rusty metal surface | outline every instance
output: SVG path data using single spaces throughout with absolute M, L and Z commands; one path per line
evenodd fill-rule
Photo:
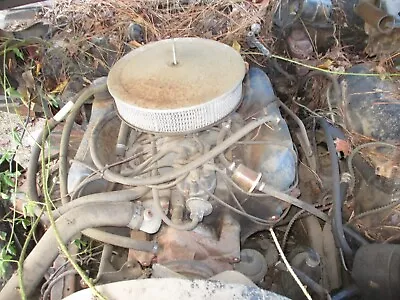
M 376 6 L 370 3 L 364 1 L 360 1 L 358 5 L 355 8 L 355 12 L 369 25 L 376 29 L 381 33 L 389 33 L 393 30 L 395 23 L 395 18 L 382 10 Z
M 227 270 L 233 270 L 232 263 L 238 261 L 240 256 L 240 226 L 230 215 L 224 215 L 222 219 L 218 232 L 214 232 L 210 229 L 204 226 L 198 226 L 194 231 L 179 231 L 169 227 L 164 227 L 157 240 L 162 250 L 158 253 L 157 262 L 161 264 L 171 265 L 171 262 L 178 261 L 195 261 L 195 264 L 181 264 L 181 267 L 176 271 L 179 273 L 190 274 L 195 276 L 206 277 L 210 275 L 205 271 L 194 265 L 198 262 L 207 266 L 215 274 Z
M 375 6 L 373 2 L 364 0 L 359 3 L 355 8 L 355 12 L 365 21 L 364 29 L 366 34 L 369 36 L 367 45 L 365 52 L 371 56 L 378 55 L 391 55 L 397 52 L 400 46 L 400 28 L 395 26 L 395 16 L 390 14 L 391 13 L 383 10 Z
M 314 52 L 312 44 L 307 34 L 304 30 L 300 29 L 293 29 L 290 34 L 287 38 L 287 42 L 289 47 L 289 50 L 293 57 L 300 59 L 305 59 L 310 57 L 313 53 Z
M 111 94 L 118 100 L 134 106 L 149 109 L 178 109 L 202 104 L 232 91 L 240 84 L 245 74 L 245 65 L 240 55 L 230 47 L 210 40 L 191 38 L 179 38 L 172 40 L 165 40 L 143 46 L 132 52 L 124 57 L 112 67 L 108 79 L 108 84 Z M 174 44 L 176 49 L 177 65 L 172 64 Z
M 152 261 L 155 256 L 153 253 L 134 250 L 135 249 L 129 249 L 128 256 L 128 261 L 138 261 L 142 266 L 146 267 L 151 265 Z M 144 241 L 150 240 L 148 238 L 149 235 L 147 233 L 140 231 L 136 231 L 132 230 L 131 233 L 131 238 L 135 240 Z

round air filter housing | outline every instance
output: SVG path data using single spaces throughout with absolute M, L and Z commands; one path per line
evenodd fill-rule
M 137 49 L 126 55 L 112 67 L 108 77 L 108 88 L 115 101 L 118 112 L 121 118 L 132 126 L 143 131 L 165 133 L 185 133 L 200 130 L 219 121 L 235 110 L 241 101 L 242 91 L 242 81 L 245 75 L 245 64 L 239 53 L 227 45 L 211 40 L 196 38 L 176 38 L 151 43 Z

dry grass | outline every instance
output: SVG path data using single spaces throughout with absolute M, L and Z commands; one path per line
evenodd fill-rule
M 261 39 L 268 43 L 272 41 L 271 32 L 273 15 L 280 0 L 265 0 L 258 4 L 245 0 L 194 0 L 110 0 L 56 0 L 54 6 L 45 9 L 40 17 L 42 21 L 50 24 L 53 32 L 50 42 L 52 46 L 46 48 L 43 63 L 43 74 L 51 89 L 75 76 L 87 82 L 92 81 L 95 77 L 105 76 L 114 63 L 130 50 L 150 42 L 175 37 L 200 37 L 216 40 L 230 45 L 239 44 L 243 55 L 251 61 L 255 58 L 248 54 L 245 38 L 252 24 L 257 23 L 262 25 Z M 129 24 L 139 24 L 143 30 L 143 41 L 131 41 L 128 34 Z M 256 60 L 262 61 L 264 57 L 258 56 Z
M 144 28 L 145 34 L 144 38 L 146 43 L 172 37 L 204 37 L 230 44 L 234 41 L 242 42 L 250 26 L 254 23 L 264 23 L 264 36 L 271 30 L 273 13 L 279 1 L 275 0 L 264 1 L 260 4 L 255 4 L 249 1 L 230 1 L 226 0 L 208 1 L 194 1 L 188 0 L 186 4 L 182 4 L 186 1 L 125 0 L 119 1 L 115 0 L 109 1 L 104 0 L 80 1 L 62 0 L 56 2 L 54 7 L 44 12 L 43 19 L 57 27 L 66 35 L 78 42 L 87 41 L 94 37 L 105 36 L 111 39 L 120 49 L 127 40 L 127 29 L 130 23 L 140 24 Z

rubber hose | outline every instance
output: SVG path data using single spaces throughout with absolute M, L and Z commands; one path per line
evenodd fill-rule
M 49 135 L 56 126 L 64 119 L 65 115 L 57 116 L 59 113 L 63 114 L 63 107 L 52 119 L 48 120 L 44 126 L 38 137 L 37 137 L 33 146 L 28 167 L 27 178 L 28 193 L 29 199 L 35 202 L 40 202 L 36 184 L 36 177 L 39 167 L 38 163 L 42 147 L 44 143 L 47 139 Z M 69 102 L 74 103 L 71 110 L 75 110 L 79 111 L 80 105 L 76 104 L 81 97 L 83 93 L 76 98 Z M 62 165 L 62 163 L 60 159 L 60 169 Z M 64 106 L 66 107 L 70 104 L 68 103 Z M 68 142 L 69 138 L 70 134 L 68 134 Z
M 33 145 L 27 172 L 27 180 L 28 196 L 31 201 L 36 202 L 40 202 L 36 184 L 36 175 L 38 171 L 39 167 L 38 163 L 42 147 L 42 146 L 47 139 L 52 130 L 60 123 L 53 118 L 48 121 L 44 126 L 44 127 L 36 139 Z
M 272 116 L 265 116 L 249 123 L 233 134 L 221 143 L 203 155 L 178 169 L 164 175 L 154 176 L 148 178 L 126 177 L 120 175 L 109 169 L 106 169 L 97 152 L 96 143 L 99 135 L 106 122 L 110 120 L 114 116 L 108 115 L 101 119 L 94 128 L 90 141 L 90 150 L 93 161 L 97 168 L 103 172 L 103 175 L 106 180 L 126 185 L 136 186 L 149 185 L 155 185 L 171 181 L 205 164 L 210 160 L 217 156 L 245 136 L 250 132 L 263 124 L 273 120 Z
M 357 286 L 355 285 L 351 285 L 340 291 L 331 297 L 331 300 L 350 300 L 356 298 L 354 297 L 359 295 L 359 290 Z
M 146 187 L 137 187 L 130 189 L 99 193 L 83 196 L 72 201 L 56 209 L 52 212 L 53 218 L 56 219 L 72 209 L 85 205 L 93 204 L 110 203 L 116 204 L 116 202 L 120 203 L 121 202 L 133 201 L 138 199 L 147 193 L 150 189 Z
M 106 231 L 93 228 L 89 228 L 82 231 L 82 234 L 94 240 L 96 240 L 106 244 L 128 249 L 136 249 L 134 250 L 143 249 L 139 251 L 142 251 L 156 253 L 158 250 L 157 244 L 152 242 L 147 241 L 135 240 L 129 237 L 119 235 L 107 232 Z
M 325 223 L 323 228 L 323 232 L 324 262 L 325 263 L 324 268 L 324 272 L 326 273 L 329 290 L 334 290 L 339 288 L 342 284 L 342 275 L 340 265 L 338 249 L 337 249 L 331 223 Z
M 104 204 L 88 205 L 71 210 L 56 221 L 57 230 L 63 243 L 67 244 L 75 235 L 88 228 L 105 226 L 126 227 L 135 215 L 136 205 L 132 203 L 120 203 L 119 205 L 109 204 Z M 51 226 L 42 237 L 38 243 L 26 259 L 23 266 L 23 283 L 27 297 L 31 296 L 40 282 L 44 275 L 51 266 L 53 262 L 59 254 L 58 244 L 54 230 Z M 0 292 L 0 300 L 20 299 L 20 296 L 18 291 L 19 281 L 17 274 L 12 277 Z M 155 244 L 151 242 L 146 242 L 146 247 L 135 249 L 141 251 L 151 251 Z
M 332 176 L 332 196 L 334 209 L 333 210 L 333 221 L 332 228 L 335 234 L 334 235 L 337 240 L 337 246 L 341 248 L 344 254 L 349 257 L 353 257 L 353 252 L 348 243 L 345 237 L 343 226 L 342 213 L 343 198 L 342 195 L 347 193 L 348 183 L 342 183 L 342 187 L 341 189 L 340 177 L 339 164 L 338 157 L 336 151 L 335 144 L 329 129 L 330 126 L 325 119 L 320 118 L 319 121 L 324 132 L 328 149 L 330 155 Z
M 315 160 L 315 156 L 309 139 L 308 136 L 306 128 L 304 124 L 298 116 L 288 107 L 280 100 L 278 100 L 279 105 L 284 109 L 287 114 L 294 120 L 300 129 L 301 134 L 303 138 L 306 148 L 306 155 L 309 157 L 313 157 L 314 161 Z
M 318 283 L 316 282 L 302 271 L 293 267 L 292 267 L 295 273 L 299 278 L 302 283 L 308 287 L 313 291 L 319 296 L 319 299 L 331 299 L 328 291 Z
M 125 152 L 127 145 L 131 128 L 124 122 L 122 120 L 120 127 L 120 129 L 118 135 L 116 147 L 116 155 L 119 156 L 123 156 Z
M 107 78 L 103 77 L 98 79 L 94 81 L 92 85 L 82 91 L 75 102 L 74 106 L 70 112 L 68 118 L 67 118 L 63 128 L 60 144 L 59 167 L 59 174 L 60 188 L 61 200 L 62 204 L 66 204 L 69 200 L 68 193 L 68 151 L 71 133 L 76 117 L 80 111 L 80 109 L 85 102 L 96 93 L 104 91 L 107 89 Z
M 345 235 L 351 238 L 359 244 L 359 246 L 365 245 L 369 244 L 369 242 L 357 232 L 351 228 L 347 226 L 344 226 L 344 231 Z

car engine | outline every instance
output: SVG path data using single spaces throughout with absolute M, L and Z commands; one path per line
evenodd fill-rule
M 68 192 L 79 196 L 107 191 L 108 183 L 113 182 L 128 187 L 134 185 L 142 195 L 137 200 L 138 223 L 131 231 L 131 236 L 148 241 L 157 241 L 157 253 L 130 250 L 128 257 L 144 266 L 149 266 L 155 263 L 165 266 L 171 271 L 200 278 L 208 278 L 225 271 L 239 268 L 242 254 L 240 244 L 257 231 L 278 222 L 289 205 L 259 192 L 269 187 L 279 194 L 289 194 L 297 187 L 296 174 L 297 156 L 288 127 L 279 110 L 279 103 L 266 74 L 260 69 L 250 67 L 242 89 L 242 81 L 246 72 L 246 66 L 239 54 L 230 47 L 212 41 L 190 38 L 160 41 L 149 45 L 123 58 L 112 70 L 107 81 L 108 90 L 113 97 L 95 98 L 87 134 L 87 141 L 82 142 L 68 175 Z M 101 178 L 87 181 L 93 167 L 103 171 Z M 261 268 L 257 274 L 247 274 L 262 279 L 267 269 Z M 175 50 L 178 57 L 175 65 L 172 54 Z M 250 252 L 249 256 L 257 255 L 264 259 L 262 254 Z M 232 71 L 229 76 L 224 73 L 227 67 Z M 146 68 L 149 59 L 154 69 Z M 139 91 L 146 91 L 142 99 Z M 153 85 L 159 87 L 160 91 L 154 90 Z
M 360 63 L 349 68 L 346 75 L 335 77 L 325 73 L 278 65 L 258 39 L 259 29 L 252 26 L 247 37 L 250 48 L 259 50 L 270 62 L 266 69 L 247 63 L 234 48 L 213 40 L 198 38 L 172 38 L 146 44 L 128 53 L 111 68 L 108 77 L 96 80 L 62 108 L 46 125 L 36 140 L 27 180 L 29 201 L 60 199 L 55 206 L 35 207 L 34 212 L 47 230 L 24 262 L 24 275 L 12 277 L 0 292 L 0 300 L 18 299 L 18 281 L 23 280 L 26 293 L 34 299 L 59 299 L 63 295 L 72 300 L 106 296 L 110 299 L 127 299 L 139 294 L 144 298 L 251 299 L 397 299 L 400 261 L 398 242 L 399 204 L 399 81 L 377 76 L 353 76 L 359 73 L 374 73 L 376 64 Z M 275 20 L 293 57 L 304 60 L 313 50 L 292 9 L 300 1 L 287 1 L 281 6 L 282 12 Z M 303 1 L 298 11 L 311 31 L 329 32 L 333 5 L 331 1 Z M 49 195 L 38 190 L 38 183 L 52 186 L 54 176 L 43 168 L 43 161 L 52 161 L 48 137 L 64 120 L 58 158 L 53 167 L 58 174 L 57 188 Z M 320 78 L 330 87 L 322 93 L 328 112 L 307 117 L 292 109 L 291 102 L 309 111 L 306 100 L 316 96 L 312 86 Z M 390 25 L 372 26 L 371 14 L 378 8 L 364 2 L 354 9 L 372 29 L 368 31 L 370 44 Z M 71 135 L 76 117 L 84 109 L 89 117 L 84 135 L 76 148 L 71 143 Z M 294 85 L 291 79 L 295 75 L 302 78 L 297 87 L 303 99 L 287 97 Z M 57 248 L 60 243 L 76 256 L 70 258 Z M 80 265 L 86 272 L 78 274 L 72 262 Z M 387 7 L 394 10 L 392 1 L 383 1 Z M 76 274 L 90 279 L 77 282 Z

